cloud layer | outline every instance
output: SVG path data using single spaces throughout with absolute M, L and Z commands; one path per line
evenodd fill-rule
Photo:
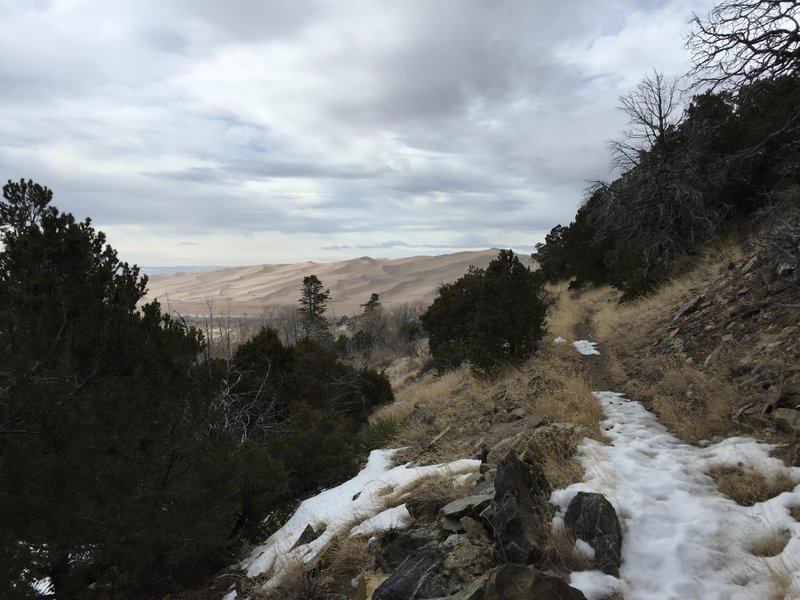
M 0 177 L 32 178 L 54 189 L 58 207 L 91 218 L 126 259 L 145 264 L 237 264 L 343 259 L 365 250 L 389 257 L 501 246 L 527 250 L 555 224 L 569 220 L 580 201 L 586 180 L 607 173 L 605 142 L 625 125 L 615 101 L 653 67 L 678 75 L 686 69 L 683 41 L 691 11 L 704 12 L 710 4 L 701 0 L 612 0 L 604 3 L 454 0 L 387 2 L 368 0 L 300 0 L 273 2 L 195 0 L 106 2 L 99 0 L 22 0 L 0 3 L 4 32 L 0 43 Z

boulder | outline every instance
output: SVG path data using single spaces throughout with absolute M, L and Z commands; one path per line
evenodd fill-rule
M 564 519 L 567 530 L 576 538 L 583 540 L 589 544 L 595 551 L 594 560 L 601 571 L 609 575 L 618 576 L 621 559 L 622 534 L 620 524 L 614 508 L 603 495 L 589 492 L 578 492 L 569 505 Z
M 449 600 L 586 600 L 584 594 L 557 577 L 540 572 L 530 568 L 517 565 L 504 565 L 494 569 L 487 575 L 472 584 L 456 595 L 451 596 Z
M 545 508 L 550 492 L 550 487 L 541 469 L 524 463 L 511 450 L 499 464 L 495 478 L 495 495 L 491 503 L 493 526 L 497 551 L 500 558 L 508 563 L 521 564 L 529 564 L 541 557 L 544 534 L 543 506 Z
M 375 554 L 380 554 L 380 563 L 384 569 L 387 569 L 387 573 L 393 572 L 411 555 L 433 540 L 436 536 L 435 530 L 432 532 L 425 529 L 414 529 L 408 531 L 396 530 L 392 530 L 386 533 L 382 538 L 382 548 Z
M 437 548 L 425 547 L 414 553 L 403 562 L 398 569 L 377 588 L 372 596 L 372 600 L 417 600 L 428 599 L 445 596 L 447 592 L 447 580 L 442 576 L 443 558 Z

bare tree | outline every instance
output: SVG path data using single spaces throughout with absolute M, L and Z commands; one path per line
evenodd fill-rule
M 800 61 L 800 3 L 796 0 L 723 0 L 704 19 L 695 14 L 692 21 L 694 28 L 688 39 L 687 45 L 692 54 L 694 67 L 691 74 L 701 83 L 717 87 L 721 86 L 744 87 L 758 79 L 778 77 L 796 72 Z
M 652 150 L 662 157 L 671 152 L 670 134 L 680 117 L 681 95 L 677 79 L 667 77 L 655 69 L 652 74 L 645 77 L 634 90 L 627 94 L 619 97 L 620 108 L 629 118 L 628 127 L 622 134 L 621 138 L 610 143 L 614 164 L 624 170 L 629 169 L 640 162 L 642 152 Z
M 693 165 L 699 152 L 692 142 L 678 137 L 678 127 L 682 114 L 682 95 L 677 79 L 669 78 L 655 70 L 645 77 L 632 92 L 619 98 L 620 108 L 629 118 L 628 126 L 619 139 L 610 143 L 613 164 L 621 170 L 621 176 L 611 184 L 598 180 L 592 183 L 587 191 L 588 217 L 597 232 L 597 240 L 612 238 L 616 240 L 617 262 L 624 263 L 631 259 L 624 254 L 637 253 L 645 278 L 651 270 L 664 270 L 678 255 L 691 251 L 696 243 L 716 227 L 721 216 L 706 206 L 702 192 L 703 186 Z

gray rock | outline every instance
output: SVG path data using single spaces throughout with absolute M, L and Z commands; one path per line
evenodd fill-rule
M 311 524 L 308 524 L 292 547 L 294 549 L 302 545 L 307 544 L 313 541 L 319 537 L 325 531 L 325 527 L 322 527 L 319 532 L 315 531 Z
M 467 516 L 460 518 L 461 525 L 466 535 L 471 539 L 477 541 L 485 541 L 487 538 L 487 532 L 484 526 L 474 518 Z
M 459 519 L 464 516 L 478 515 L 483 509 L 491 503 L 492 496 L 487 494 L 482 494 L 478 495 L 473 495 L 453 501 L 441 508 L 439 512 L 439 516 L 455 519 Z
M 477 580 L 458 594 L 451 596 L 449 600 L 586 600 L 584 594 L 557 577 L 540 572 L 530 568 L 517 565 L 504 565 L 494 569 L 485 576 Z
M 401 564 L 399 568 L 376 589 L 372 597 L 373 600 L 415 600 L 430 599 L 447 595 L 446 579 L 441 575 L 443 559 L 437 548 L 425 547 L 416 552 Z
M 436 534 L 435 530 L 432 532 L 426 529 L 415 529 L 407 531 L 394 531 L 388 532 L 383 539 L 382 546 L 380 552 L 381 564 L 384 569 L 388 568 L 390 572 L 396 570 L 408 557 L 434 539 Z
M 438 524 L 441 529 L 447 533 L 462 533 L 464 530 L 460 520 L 458 519 L 444 516 L 440 516 L 438 520 Z
M 471 495 L 494 495 L 494 481 L 490 479 L 486 479 L 478 483 L 474 487 L 471 492 Z
M 675 314 L 674 317 L 675 320 L 686 315 L 690 314 L 696 310 L 700 305 L 704 298 L 703 295 L 698 295 L 687 302 L 681 306 Z
M 519 459 L 512 450 L 498 465 L 495 481 L 495 495 L 491 503 L 493 526 L 497 551 L 502 560 L 516 564 L 529 564 L 541 557 L 544 534 L 543 511 L 550 493 L 550 487 L 540 468 L 533 468 Z
M 590 544 L 595 551 L 595 561 L 601 571 L 609 575 L 618 576 L 621 559 L 622 534 L 620 524 L 614 508 L 603 495 L 589 492 L 579 492 L 569 504 L 565 517 L 565 524 L 568 531 L 575 537 L 583 540 Z

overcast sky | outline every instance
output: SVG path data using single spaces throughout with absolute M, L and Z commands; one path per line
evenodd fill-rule
M 401 0 L 0 0 L 0 178 L 31 178 L 54 189 L 56 206 L 81 218 L 90 216 L 125 260 L 145 265 L 232 265 L 438 254 L 498 246 L 526 252 L 556 224 L 569 222 L 581 200 L 587 180 L 608 174 L 607 141 L 626 125 L 616 101 L 654 67 L 668 74 L 685 73 L 687 54 L 683 46 L 692 11 L 705 14 L 713 3 L 701 0 Z

